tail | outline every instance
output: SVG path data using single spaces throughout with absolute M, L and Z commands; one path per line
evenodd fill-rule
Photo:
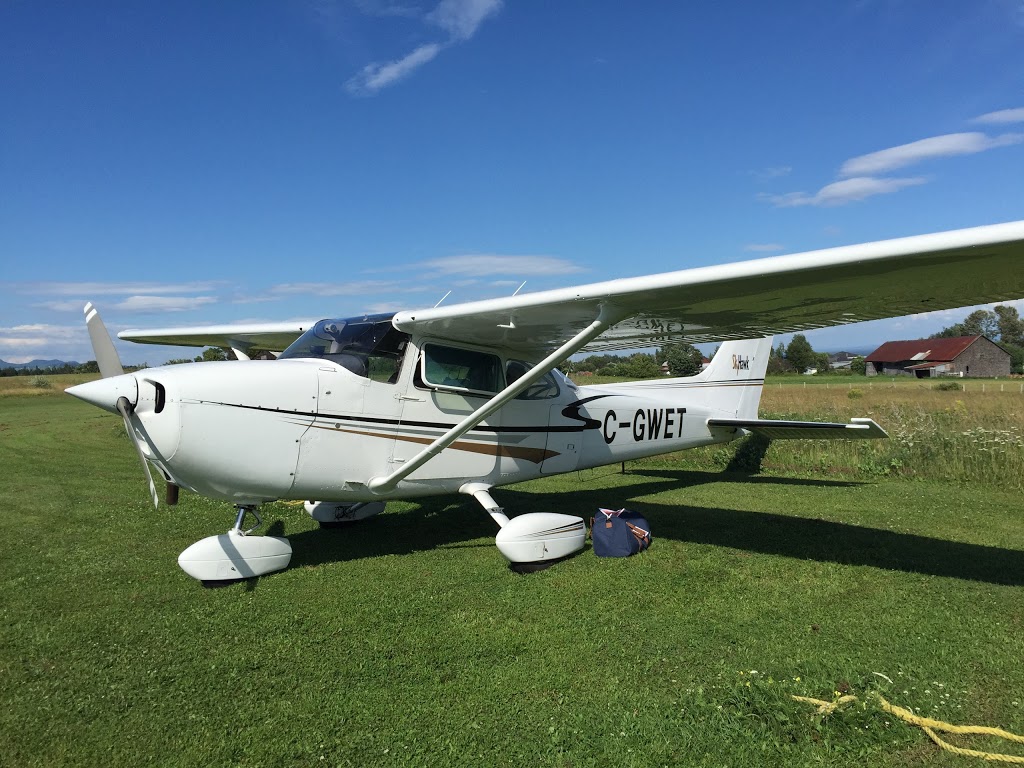
M 695 382 L 699 380 L 706 385 L 707 397 L 705 403 L 708 407 L 735 414 L 737 418 L 756 418 L 765 375 L 774 337 L 769 336 L 762 339 L 724 342 L 718 349 L 708 367 L 697 376 L 687 379 Z

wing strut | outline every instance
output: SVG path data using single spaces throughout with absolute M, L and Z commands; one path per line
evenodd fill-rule
M 626 313 L 612 309 L 608 304 L 602 304 L 598 318 L 586 328 L 549 355 L 512 384 L 497 394 L 455 426 L 389 475 L 372 478 L 367 487 L 374 493 L 385 493 L 395 488 L 399 482 L 426 463 L 460 437 L 525 390 L 532 384 L 554 368 L 556 364 L 577 351 L 599 335 L 610 326 L 621 320 Z

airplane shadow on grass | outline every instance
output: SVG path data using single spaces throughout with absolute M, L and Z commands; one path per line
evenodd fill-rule
M 614 508 L 629 507 L 642 512 L 650 522 L 656 539 L 667 539 L 822 562 L 856 565 L 1006 585 L 1024 585 L 1024 551 L 967 543 L 824 520 L 741 510 L 635 500 L 673 488 L 709 483 L 727 483 L 742 486 L 746 495 L 759 485 L 801 485 L 829 488 L 855 487 L 858 483 L 697 472 L 655 470 L 630 473 L 642 479 L 628 485 L 577 490 L 547 495 L 507 488 L 494 491 L 495 498 L 512 516 L 528 512 L 551 511 L 577 513 L 588 520 L 598 507 Z M 406 514 L 385 514 L 339 529 L 309 531 L 290 536 L 293 547 L 293 568 L 391 554 L 405 554 L 447 546 L 493 546 L 493 542 L 465 544 L 480 538 L 490 539 L 498 532 L 492 521 L 467 497 L 426 499 Z

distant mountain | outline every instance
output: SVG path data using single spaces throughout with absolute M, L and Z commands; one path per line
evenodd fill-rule
M 48 360 L 36 359 L 22 364 L 10 363 L 0 359 L 0 368 L 9 368 L 19 370 L 33 368 L 54 368 L 61 367 L 65 365 L 77 366 L 80 364 L 75 361 L 65 361 L 53 359 Z
M 880 345 L 871 345 L 873 346 L 861 347 L 851 347 L 841 352 L 829 353 L 830 357 L 834 357 L 844 355 L 851 357 L 854 356 L 864 356 L 874 351 Z

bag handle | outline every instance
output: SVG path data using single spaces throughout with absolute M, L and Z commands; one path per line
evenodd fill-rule
M 632 534 L 641 542 L 648 541 L 651 535 L 650 532 L 627 521 L 625 521 Z

